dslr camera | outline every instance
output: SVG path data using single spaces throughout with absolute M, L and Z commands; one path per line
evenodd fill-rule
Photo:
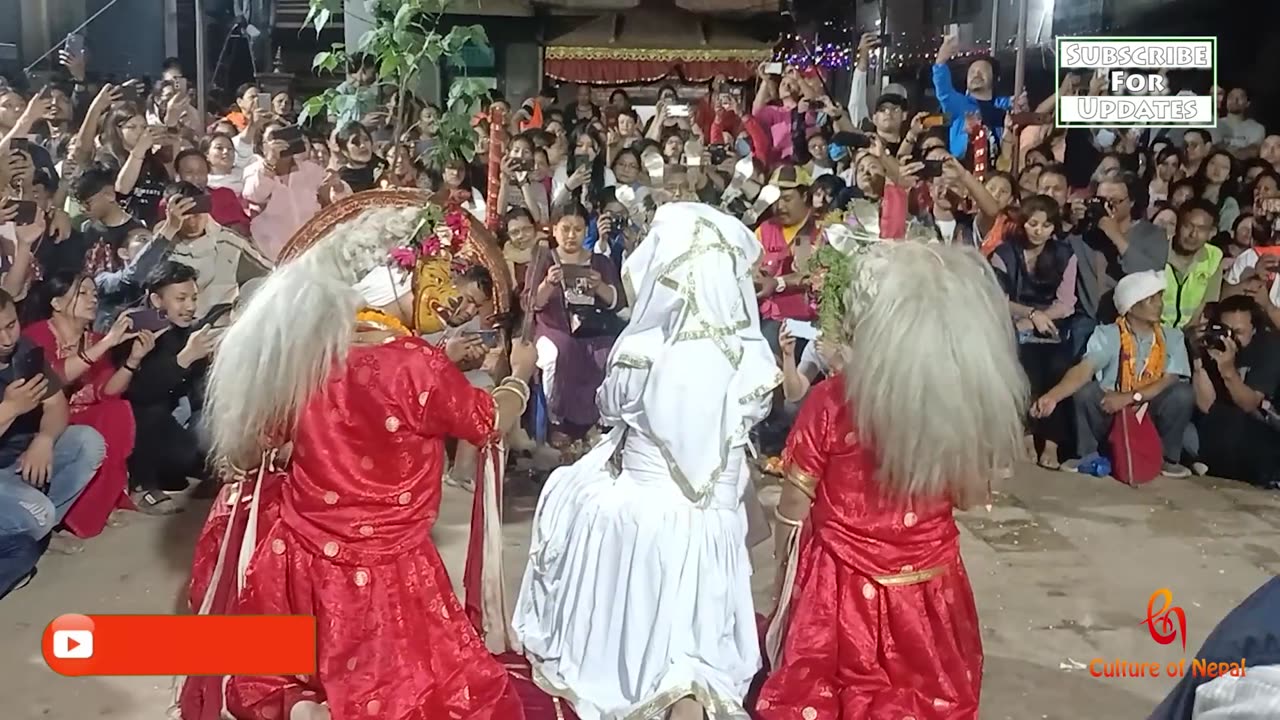
M 1211 350 L 1226 351 L 1227 347 L 1226 343 L 1226 339 L 1232 336 L 1232 332 L 1230 328 L 1220 323 L 1211 323 L 1205 329 L 1200 338 L 1200 344 L 1207 350 Z
M 1103 198 L 1097 197 L 1091 197 L 1086 202 L 1086 209 L 1083 221 L 1084 226 L 1091 228 L 1096 227 L 1103 217 L 1107 216 L 1110 212 L 1112 208 L 1110 202 Z

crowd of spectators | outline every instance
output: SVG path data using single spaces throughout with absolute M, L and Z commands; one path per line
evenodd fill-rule
M 1090 471 L 1119 456 L 1114 429 L 1130 419 L 1153 426 L 1159 442 L 1158 473 L 1177 478 L 1204 472 L 1274 488 L 1280 486 L 1280 454 L 1273 402 L 1280 387 L 1280 244 L 1280 139 L 1249 118 L 1248 94 L 1240 87 L 1225 93 L 1217 129 L 1062 130 L 1046 119 L 1055 99 L 997 96 L 998 67 L 983 55 L 959 64 L 955 39 L 944 41 L 931 74 L 937 108 L 901 84 L 871 92 L 866 71 L 878 39 L 870 34 L 859 45 L 848 102 L 836 100 L 818 71 L 764 64 L 747 89 L 718 78 L 705 86 L 658 85 L 650 109 L 621 90 L 580 86 L 565 106 L 554 88 L 516 105 L 499 96 L 474 120 L 477 154 L 430 164 L 440 110 L 406 97 L 413 123 L 399 138 L 391 132 L 387 102 L 367 61 L 354 62 L 339 92 L 354 96 L 341 115 L 310 124 L 299 148 L 291 96 L 245 84 L 223 114 L 198 118 L 181 66 L 169 61 L 155 83 L 92 84 L 81 57 L 63 56 L 67 76 L 30 91 L 0 85 L 0 382 L 0 594 L 24 577 L 46 547 L 72 552 L 130 509 L 160 515 L 180 510 L 174 496 L 209 474 L 199 429 L 204 376 L 221 331 L 296 230 L 323 207 L 350 193 L 390 186 L 425 188 L 496 226 L 521 313 L 531 316 L 540 373 L 530 431 L 559 462 L 577 453 L 596 431 L 595 393 L 630 299 L 619 274 L 657 206 L 674 200 L 713 204 L 755 228 L 764 252 L 755 280 L 762 324 L 784 374 L 774 414 L 757 432 L 764 454 L 776 453 L 795 409 L 813 384 L 840 370 L 839 342 L 817 326 L 823 277 L 813 260 L 832 226 L 871 206 L 882 230 L 905 222 L 926 229 L 929 242 L 967 245 L 986 255 L 1003 290 L 1035 400 L 1027 416 L 1027 448 L 1042 468 Z M 473 304 L 484 305 L 494 280 L 481 270 L 456 280 Z M 1067 73 L 1057 93 L 1106 93 L 1098 79 Z M 488 144 L 501 117 L 505 153 L 498 172 L 489 174 Z M 514 322 L 472 312 L 472 324 Z

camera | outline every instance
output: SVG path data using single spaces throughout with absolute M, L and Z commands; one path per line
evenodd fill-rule
M 707 147 L 710 158 L 711 164 L 717 166 L 725 162 L 729 156 L 728 147 L 724 144 L 712 144 Z
M 1232 336 L 1232 330 L 1225 325 L 1218 323 L 1210 323 L 1201 335 L 1200 343 L 1207 349 L 1222 351 L 1226 351 L 1227 348 L 1226 339 Z

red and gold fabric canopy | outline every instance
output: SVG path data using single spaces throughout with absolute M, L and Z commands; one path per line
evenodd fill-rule
M 755 76 L 757 66 L 772 57 L 772 46 L 736 29 L 732 22 L 698 15 L 671 7 L 659 9 L 640 8 L 621 15 L 606 15 L 596 18 L 550 42 L 545 51 L 544 74 L 560 81 L 596 85 L 620 85 L 650 83 L 674 74 L 690 82 L 707 82 L 719 74 L 731 81 L 743 82 Z

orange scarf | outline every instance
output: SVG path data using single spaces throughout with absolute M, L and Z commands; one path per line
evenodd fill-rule
M 1140 374 L 1137 369 L 1137 361 L 1136 338 L 1130 329 L 1126 320 L 1122 317 L 1117 320 L 1120 337 L 1120 346 L 1119 391 L 1123 393 L 1132 393 L 1139 387 L 1160 378 L 1165 374 L 1166 357 L 1164 336 L 1160 325 L 1155 326 L 1155 339 L 1149 355 Z

